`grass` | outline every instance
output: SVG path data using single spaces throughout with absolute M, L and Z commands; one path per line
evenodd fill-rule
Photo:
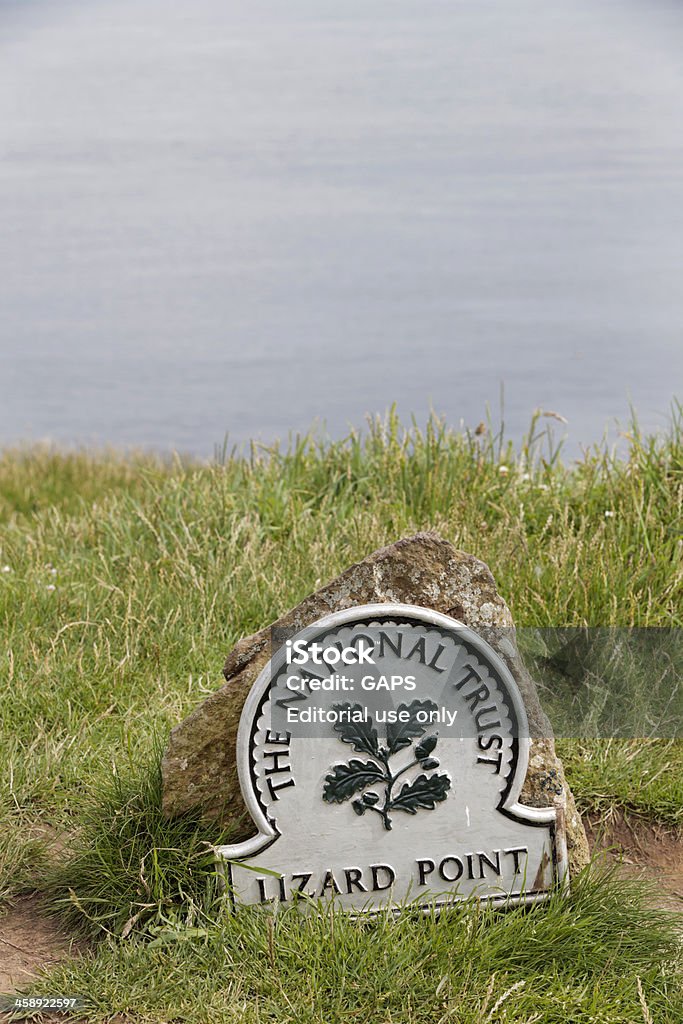
M 169 822 L 161 814 L 161 793 L 160 748 L 156 744 L 148 758 L 139 764 L 130 766 L 125 776 L 114 775 L 84 804 L 78 830 L 71 843 L 71 856 L 45 873 L 44 889 L 48 910 L 56 914 L 65 927 L 90 936 L 125 936 L 132 932 L 142 933 L 182 911 L 185 920 L 204 920 L 220 899 L 212 848 L 235 837 L 235 829 L 219 833 L 214 825 L 207 825 L 188 816 Z
M 181 1020 L 190 1024 L 214 1021 L 260 1024 L 267 1021 L 326 1024 L 369 1021 L 420 1024 L 503 1022 L 558 1024 L 642 1024 L 654 1019 L 660 1024 L 679 1023 L 683 1014 L 683 993 L 675 973 L 681 952 L 672 922 L 645 906 L 642 886 L 605 877 L 585 877 L 578 880 L 569 899 L 557 895 L 544 907 L 498 912 L 471 906 L 455 907 L 438 918 L 409 911 L 397 921 L 387 914 L 372 922 L 355 922 L 321 908 L 303 919 L 289 909 L 278 915 L 249 910 L 228 921 L 218 920 L 205 928 L 171 921 L 159 928 L 151 944 L 107 942 L 95 958 L 60 966 L 50 977 L 54 992 L 87 993 L 88 1020 L 106 1020 L 115 1011 L 140 1021 Z
M 488 563 L 520 626 L 683 626 L 683 415 L 678 407 L 664 436 L 646 439 L 633 425 L 620 455 L 600 447 L 566 466 L 535 416 L 528 436 L 517 450 L 493 432 L 455 434 L 435 420 L 424 430 L 402 428 L 393 415 L 338 443 L 295 437 L 286 448 L 223 456 L 210 464 L 138 456 L 33 449 L 0 454 L 0 687 L 0 899 L 37 887 L 66 919 L 115 936 L 129 928 L 128 942 L 104 944 L 94 960 L 64 968 L 79 987 L 91 982 L 101 1009 L 144 987 L 145 972 L 162 981 L 140 1004 L 150 1020 L 167 1020 L 178 994 L 164 974 L 177 978 L 222 1020 L 318 1020 L 322 996 L 303 987 L 297 996 L 292 967 L 287 990 L 249 970 L 241 981 L 230 978 L 230 957 L 249 961 L 247 929 L 253 928 L 254 952 L 263 946 L 266 922 L 213 925 L 214 895 L 202 866 L 208 843 L 220 838 L 196 822 L 168 825 L 159 814 L 158 756 L 169 728 L 219 684 L 224 656 L 239 637 L 260 628 L 353 561 L 402 535 L 430 527 Z M 380 976 L 342 989 L 359 1019 L 395 1020 L 424 1020 L 453 1019 L 504 1019 L 497 998 L 533 966 L 521 964 L 516 975 L 501 955 L 435 993 L 449 944 L 439 951 L 436 926 L 411 922 L 392 932 L 391 953 L 383 969 L 375 932 L 336 922 L 336 933 L 350 943 L 356 971 Z M 582 807 L 606 815 L 615 807 L 683 828 L 683 744 L 674 739 L 584 739 L 560 741 L 570 781 Z M 532 1020 L 542 990 L 544 1020 L 631 1020 L 624 1010 L 591 1017 L 587 1007 L 621 999 L 645 1020 L 632 971 L 620 987 L 611 981 L 620 953 L 606 967 L 595 939 L 596 973 L 539 964 L 556 956 L 535 945 L 535 981 L 505 997 L 507 1019 Z M 413 972 L 416 998 L 401 1018 L 392 988 L 381 1011 L 380 991 L 403 942 L 414 958 L 425 941 L 436 959 Z M 541 912 L 470 925 L 458 912 L 444 930 L 452 942 L 486 946 L 488 934 L 513 936 L 546 920 Z M 654 969 L 643 936 L 642 989 L 664 1021 L 671 975 Z M 150 930 L 178 920 L 207 934 L 149 948 Z M 304 926 L 277 922 L 285 949 L 302 951 L 308 929 L 331 927 L 322 921 Z M 558 936 L 577 930 L 582 915 L 576 894 L 565 919 L 557 906 Z M 585 883 L 584 898 L 617 902 L 615 883 Z M 67 835 L 70 856 L 48 872 L 51 841 Z M 493 972 L 495 978 L 485 1010 L 480 1008 Z M 214 983 L 197 976 L 205 968 L 215 973 Z M 253 1000 L 239 1017 L 240 999 Z
M 647 739 L 625 741 L 603 739 L 587 741 L 565 740 L 558 744 L 571 785 L 583 809 L 608 820 L 615 810 L 644 817 L 649 820 L 675 830 L 683 829 L 683 745 L 680 739 L 664 741 Z

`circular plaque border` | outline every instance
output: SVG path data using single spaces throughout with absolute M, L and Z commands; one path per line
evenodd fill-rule
M 369 626 L 373 620 L 388 619 L 425 624 L 455 634 L 483 659 L 495 673 L 513 718 L 513 756 L 505 788 L 501 794 L 498 811 L 512 819 L 539 826 L 555 825 L 556 811 L 554 807 L 532 807 L 519 804 L 519 796 L 527 774 L 530 746 L 526 709 L 518 686 L 511 672 L 490 644 L 471 628 L 449 616 L 420 606 L 391 603 L 376 603 L 354 606 L 329 614 L 297 630 L 291 639 L 304 634 L 312 641 L 337 627 L 353 623 Z M 255 854 L 271 844 L 280 834 L 261 803 L 253 772 L 251 749 L 255 728 L 274 679 L 285 663 L 286 650 L 283 644 L 263 669 L 252 686 L 242 710 L 237 737 L 237 767 L 243 799 L 258 831 L 253 838 L 239 844 L 239 855 L 236 847 L 217 848 L 223 856 L 247 857 Z

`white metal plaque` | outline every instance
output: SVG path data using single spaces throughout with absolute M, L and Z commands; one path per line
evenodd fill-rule
M 253 686 L 242 712 L 237 743 L 238 767 L 242 793 L 258 834 L 246 842 L 217 848 L 234 905 L 332 900 L 355 913 L 414 903 L 424 907 L 470 897 L 497 902 L 541 900 L 566 877 L 566 848 L 556 809 L 521 806 L 519 796 L 527 770 L 530 743 L 524 704 L 512 674 L 491 647 L 475 632 L 447 616 L 415 606 L 381 604 L 356 607 L 324 617 L 281 645 Z

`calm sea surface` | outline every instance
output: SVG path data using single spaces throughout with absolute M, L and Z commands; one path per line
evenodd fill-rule
M 660 0 L 277 0 L 0 0 L 0 445 L 21 439 L 173 447 L 208 456 L 223 437 L 272 439 L 322 420 L 336 437 L 396 400 L 402 414 L 438 411 L 454 424 L 477 425 L 489 403 L 496 418 L 503 383 L 506 427 L 518 436 L 537 405 L 566 416 L 571 446 L 598 439 L 612 418 L 626 419 L 630 398 L 648 427 L 663 426 L 672 397 L 683 389 L 683 3 Z

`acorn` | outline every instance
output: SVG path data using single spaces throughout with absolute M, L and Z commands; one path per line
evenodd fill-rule
M 430 735 L 421 740 L 415 749 L 415 755 L 418 760 L 423 761 L 434 749 L 437 743 L 438 736 L 434 735 Z
M 362 798 L 363 803 L 368 806 L 373 806 L 377 804 L 379 800 L 379 795 L 373 792 L 369 792 L 364 794 Z

